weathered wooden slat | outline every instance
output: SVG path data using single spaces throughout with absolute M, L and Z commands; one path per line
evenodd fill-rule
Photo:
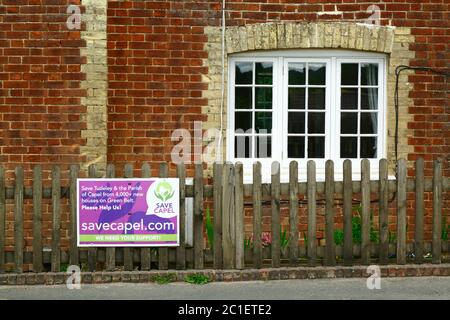
M 370 220 L 371 216 L 370 209 L 371 200 L 370 179 L 370 163 L 368 159 L 363 159 L 361 162 L 361 188 L 362 192 L 361 197 L 361 258 L 362 264 L 367 265 L 370 263 Z
M 3 273 L 5 270 L 5 263 L 6 261 L 5 254 L 6 224 L 6 205 L 5 182 L 5 169 L 0 165 L 0 273 Z
M 397 264 L 406 264 L 406 231 L 407 226 L 406 215 L 406 206 L 407 204 L 406 191 L 407 163 L 405 159 L 399 159 L 397 169 L 398 170 L 397 185 Z
M 234 165 L 230 163 L 225 163 L 223 171 L 222 208 L 222 224 L 223 222 L 222 231 L 223 257 L 223 263 L 224 269 L 233 269 L 235 266 L 234 235 L 234 228 L 231 217 L 235 215 L 234 188 Z
M 70 239 L 70 265 L 79 265 L 79 251 L 77 241 L 77 180 L 79 173 L 79 165 L 70 165 L 70 195 L 69 199 L 70 203 L 70 235 L 69 233 Z
M 271 221 L 272 225 L 271 227 L 272 235 L 271 253 L 272 259 L 272 267 L 276 268 L 280 266 L 281 249 L 280 244 L 281 219 L 280 206 L 280 162 L 273 162 L 271 169 L 271 198 L 272 217 Z
M 254 268 L 261 268 L 262 264 L 262 244 L 261 240 L 262 234 L 262 209 L 261 200 L 262 196 L 261 183 L 262 179 L 261 174 L 261 162 L 257 162 L 253 164 L 253 229 L 253 252 Z
M 336 266 L 336 257 L 334 237 L 334 219 L 335 215 L 334 204 L 334 165 L 333 161 L 329 160 L 326 163 L 325 181 L 326 179 L 325 188 L 325 197 L 326 199 L 325 210 L 326 226 L 325 224 L 326 232 L 326 248 L 325 261 L 326 265 L 331 266 Z
M 315 266 L 317 262 L 317 239 L 316 232 L 317 228 L 316 205 L 316 166 L 314 161 L 310 160 L 307 164 L 307 195 L 308 227 L 307 248 L 308 266 Z
M 158 266 L 159 270 L 167 270 L 169 267 L 169 252 L 167 247 L 160 247 L 158 250 Z M 164 162 L 160 164 L 159 173 L 160 178 L 168 178 L 169 176 L 169 168 L 167 163 L 165 162 Z
M 388 202 L 389 198 L 388 187 L 388 163 L 386 159 L 381 159 L 379 163 L 379 228 L 380 239 L 379 244 L 379 264 L 387 264 L 388 262 L 389 239 L 388 216 Z
M 151 269 L 151 249 L 147 247 L 143 247 L 141 248 L 140 249 L 140 256 L 141 270 L 143 271 L 147 271 Z M 142 170 L 141 174 L 142 178 L 150 178 L 151 176 L 151 168 L 147 162 L 145 162 L 142 166 Z
M 185 229 L 186 221 L 186 198 L 185 194 L 186 176 L 186 169 L 184 163 L 179 163 L 177 166 L 177 175 L 179 179 L 179 183 L 180 191 L 179 195 L 180 205 L 180 224 L 179 228 L 180 232 L 180 242 L 179 246 L 176 251 L 176 269 L 181 270 L 186 269 L 186 250 L 185 233 L 186 227 Z
M 433 182 L 433 225 L 432 248 L 432 263 L 437 264 L 441 263 L 442 241 L 442 181 L 442 161 L 439 159 L 434 161 Z
M 89 247 L 88 250 L 88 269 L 91 273 L 92 272 L 96 271 L 97 259 L 97 248 L 93 247 Z M 88 177 L 94 179 L 98 178 L 97 168 L 95 164 L 91 164 L 88 168 Z
M 289 258 L 291 266 L 297 265 L 298 261 L 298 161 L 292 161 L 289 168 L 290 172 L 289 177 L 290 186 L 289 217 L 289 223 L 290 227 L 289 234 Z
M 214 206 L 214 248 L 213 246 L 214 263 L 213 264 L 215 269 L 223 269 L 223 262 L 222 239 L 222 183 L 223 163 L 215 163 L 213 169 L 213 176 L 214 192 L 213 196 Z
M 43 267 L 42 254 L 42 189 L 42 169 L 40 165 L 36 165 L 33 170 L 33 272 L 42 272 Z
M 51 268 L 52 272 L 60 272 L 61 259 L 60 242 L 61 219 L 60 200 L 61 197 L 60 192 L 60 177 L 61 179 L 60 169 L 57 165 L 52 168 L 52 215 L 53 219 L 52 226 L 52 247 L 51 264 Z
M 14 219 L 15 255 L 15 267 L 17 273 L 23 273 L 23 261 L 24 239 L 24 199 L 23 195 L 24 183 L 24 172 L 22 166 L 18 166 L 15 170 L 15 192 L 14 215 L 15 221 Z
M 106 248 L 105 257 L 105 267 L 107 271 L 114 271 L 116 267 L 116 248 L 114 247 L 108 247 Z M 106 178 L 115 178 L 115 166 L 112 164 L 108 164 L 106 170 Z
M 415 166 L 416 176 L 415 187 L 416 185 L 415 196 L 415 247 L 415 263 L 419 264 L 423 263 L 424 249 L 424 185 L 424 158 L 417 158 Z
M 235 166 L 235 216 L 235 235 L 236 251 L 235 249 L 236 257 L 236 269 L 244 269 L 244 208 L 243 185 L 243 167 L 242 163 L 237 163 Z
M 348 266 L 352 264 L 353 256 L 352 221 L 353 210 L 352 205 L 352 197 L 353 193 L 352 186 L 352 162 L 348 159 L 344 161 L 343 170 L 344 170 L 343 177 L 343 186 L 344 190 L 343 194 L 344 204 L 344 238 L 343 247 L 344 264 Z
M 202 164 L 195 164 L 194 191 L 195 189 L 194 198 L 194 255 L 195 253 L 194 268 L 197 269 L 202 269 L 204 265 L 204 254 L 203 231 L 203 200 L 203 168 Z

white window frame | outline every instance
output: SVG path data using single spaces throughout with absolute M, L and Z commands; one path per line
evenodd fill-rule
M 244 166 L 244 177 L 245 183 L 251 183 L 253 162 L 261 161 L 263 182 L 270 182 L 270 173 L 272 161 L 279 161 L 281 165 L 281 182 L 287 182 L 289 178 L 289 164 L 292 160 L 296 160 L 299 164 L 299 181 L 306 181 L 306 167 L 307 161 L 312 160 L 316 161 L 317 181 L 325 181 L 325 161 L 331 158 L 335 164 L 335 177 L 337 181 L 342 180 L 342 170 L 344 159 L 340 159 L 340 69 L 341 63 L 378 63 L 378 89 L 378 158 L 369 160 L 371 164 L 371 179 L 378 179 L 379 159 L 386 158 L 387 122 L 387 102 L 386 91 L 387 59 L 386 54 L 345 50 L 325 50 L 304 49 L 296 50 L 248 52 L 231 55 L 228 59 L 228 90 L 229 94 L 227 118 L 227 160 L 234 163 L 241 162 Z M 288 84 L 287 68 L 289 62 L 319 62 L 327 64 L 326 77 L 326 88 L 325 108 L 326 112 L 325 137 L 325 159 L 319 159 L 287 159 L 287 148 Z M 235 67 L 235 62 L 273 62 L 273 68 L 272 157 L 264 159 L 258 158 L 250 158 L 246 159 L 234 157 L 234 136 L 235 99 L 234 95 Z M 353 180 L 360 180 L 360 167 L 361 159 L 352 159 Z M 282 112 L 277 112 L 280 108 Z

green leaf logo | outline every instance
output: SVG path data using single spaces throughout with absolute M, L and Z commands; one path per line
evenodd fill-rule
M 158 184 L 154 193 L 157 198 L 163 202 L 165 202 L 172 198 L 174 194 L 174 191 L 170 183 L 163 181 Z

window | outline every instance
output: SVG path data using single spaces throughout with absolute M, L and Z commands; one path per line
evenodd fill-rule
M 240 54 L 230 57 L 228 131 L 228 160 L 235 162 L 243 162 L 247 172 L 251 172 L 251 166 L 254 161 L 260 161 L 268 170 L 273 161 L 281 162 L 282 178 L 288 176 L 289 162 L 296 159 L 299 163 L 299 175 L 306 175 L 306 162 L 311 159 L 316 162 L 318 176 L 324 176 L 325 161 L 329 159 L 334 160 L 337 179 L 342 172 L 342 164 L 345 159 L 350 159 L 354 162 L 353 167 L 355 173 L 359 172 L 361 159 L 368 158 L 371 162 L 372 173 L 376 175 L 378 168 L 378 160 L 385 157 L 385 56 L 381 54 L 365 53 L 341 50 L 299 50 Z

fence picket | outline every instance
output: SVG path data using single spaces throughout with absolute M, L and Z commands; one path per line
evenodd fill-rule
M 423 263 L 424 249 L 423 243 L 424 235 L 424 159 L 419 157 L 416 161 L 415 172 L 416 176 L 415 181 L 415 196 L 416 194 L 415 203 L 415 247 L 415 263 L 419 264 Z
M 289 169 L 290 170 L 289 181 L 290 206 L 289 221 L 290 228 L 289 235 L 289 255 L 290 265 L 295 266 L 298 262 L 298 161 L 291 161 Z
M 36 165 L 33 170 L 33 272 L 42 272 L 43 267 L 42 252 L 42 235 L 41 231 L 42 223 L 42 169 L 40 165 Z
M 179 246 L 176 251 L 176 269 L 181 270 L 186 268 L 186 258 L 185 233 L 186 227 L 185 229 L 186 219 L 186 194 L 185 190 L 186 182 L 186 171 L 184 162 L 177 165 L 177 175 L 179 179 L 180 193 L 179 197 L 180 199 L 180 227 L 179 225 L 180 231 L 180 242 Z
M 116 262 L 115 255 L 116 257 L 116 251 L 115 247 L 108 247 L 106 248 L 105 257 L 106 261 L 105 262 L 105 267 L 107 271 L 114 271 Z M 109 178 L 115 178 L 115 166 L 112 164 L 108 164 L 106 168 L 106 177 Z
M 379 264 L 387 264 L 388 262 L 389 239 L 388 216 L 388 199 L 389 195 L 388 178 L 388 163 L 386 159 L 381 159 L 379 163 L 379 239 L 380 237 L 379 246 Z
M 307 195 L 308 227 L 307 248 L 308 266 L 315 266 L 317 257 L 316 228 L 316 170 L 316 166 L 314 161 L 310 160 L 307 164 Z
M 6 203 L 5 180 L 5 169 L 0 165 L 0 273 L 3 273 L 5 270 L 5 254 L 6 222 Z
M 70 165 L 70 193 L 69 197 L 70 205 L 70 265 L 79 265 L 79 251 L 77 241 L 77 180 L 79 173 L 79 165 Z
M 280 255 L 281 251 L 280 244 L 280 233 L 281 229 L 280 206 L 280 162 L 273 162 L 271 170 L 271 194 L 272 202 L 271 200 L 272 212 L 272 227 L 271 225 L 272 235 L 271 253 L 272 259 L 272 267 L 276 268 L 280 266 Z
M 17 273 L 23 273 L 23 260 L 24 238 L 24 178 L 24 172 L 22 166 L 18 166 L 15 170 L 15 179 L 16 177 L 15 186 L 14 197 L 15 201 L 14 214 L 14 222 L 15 252 L 15 265 Z
M 261 240 L 262 236 L 262 208 L 261 203 L 262 193 L 261 184 L 262 180 L 261 173 L 261 162 L 257 162 L 253 164 L 253 250 L 254 268 L 262 268 L 262 244 Z
M 353 246 L 352 223 L 352 216 L 353 212 L 352 203 L 352 197 L 353 193 L 352 186 L 352 162 L 349 160 L 345 160 L 343 168 L 344 169 L 343 184 L 344 213 L 344 240 L 343 244 L 344 248 L 343 256 L 344 258 L 344 265 L 348 266 L 352 264 L 353 256 Z
M 361 200 L 361 256 L 362 264 L 367 265 L 370 263 L 370 230 L 371 216 L 370 209 L 371 201 L 370 178 L 370 163 L 368 159 L 363 159 L 361 162 L 361 193 L 362 191 Z
M 143 247 L 141 248 L 140 249 L 140 256 L 141 270 L 143 271 L 147 271 L 151 269 L 151 249 L 147 247 Z M 150 165 L 146 162 L 142 164 L 141 173 L 142 178 L 150 178 L 151 176 L 151 169 Z
M 52 272 L 59 272 L 60 270 L 61 259 L 60 242 L 61 218 L 60 202 L 61 196 L 60 173 L 60 169 L 57 165 L 52 168 L 52 214 L 53 218 L 52 229 L 52 243 L 51 264 L 51 268 Z
M 222 217 L 222 221 L 223 225 L 222 227 L 223 261 L 223 265 L 224 269 L 233 269 L 235 266 L 234 241 L 234 226 L 232 225 L 233 221 L 232 221 L 231 217 L 235 215 L 234 198 L 234 166 L 230 163 L 226 163 L 224 166 L 223 174 Z
M 406 223 L 406 190 L 407 168 L 407 163 L 405 159 L 400 159 L 398 162 L 397 193 L 397 264 L 401 265 L 406 263 Z
M 214 189 L 213 193 L 214 211 L 214 234 L 213 249 L 214 269 L 223 269 L 223 262 L 222 239 L 222 181 L 223 165 L 220 163 L 215 163 L 213 169 L 213 177 Z
M 196 164 L 195 167 L 194 190 L 194 269 L 202 269 L 204 265 L 204 259 L 203 226 L 203 220 L 204 216 L 203 211 L 203 168 L 202 164 Z
M 434 161 L 433 182 L 433 225 L 432 248 L 432 263 L 436 264 L 441 263 L 442 238 L 442 173 L 442 161 L 439 159 Z
M 96 271 L 97 257 L 97 248 L 93 247 L 89 247 L 88 250 L 88 269 L 91 273 L 92 272 Z M 88 177 L 93 179 L 98 178 L 97 174 L 97 168 L 95 164 L 91 164 L 88 168 Z
M 167 270 L 169 267 L 169 255 L 168 248 L 166 247 L 160 247 L 158 250 L 158 268 L 161 270 Z M 167 163 L 165 162 L 164 162 L 160 164 L 159 173 L 160 178 L 168 178 L 169 176 L 169 168 Z
M 329 160 L 326 163 L 325 191 L 326 202 L 325 209 L 326 227 L 326 250 L 325 259 L 326 265 L 331 266 L 336 266 L 336 257 L 334 237 L 334 219 L 335 215 L 334 204 L 334 165 L 333 161 Z
M 244 269 L 244 205 L 244 200 L 243 177 L 243 167 L 242 163 L 237 163 L 235 167 L 235 217 L 235 225 L 236 261 L 236 269 Z

